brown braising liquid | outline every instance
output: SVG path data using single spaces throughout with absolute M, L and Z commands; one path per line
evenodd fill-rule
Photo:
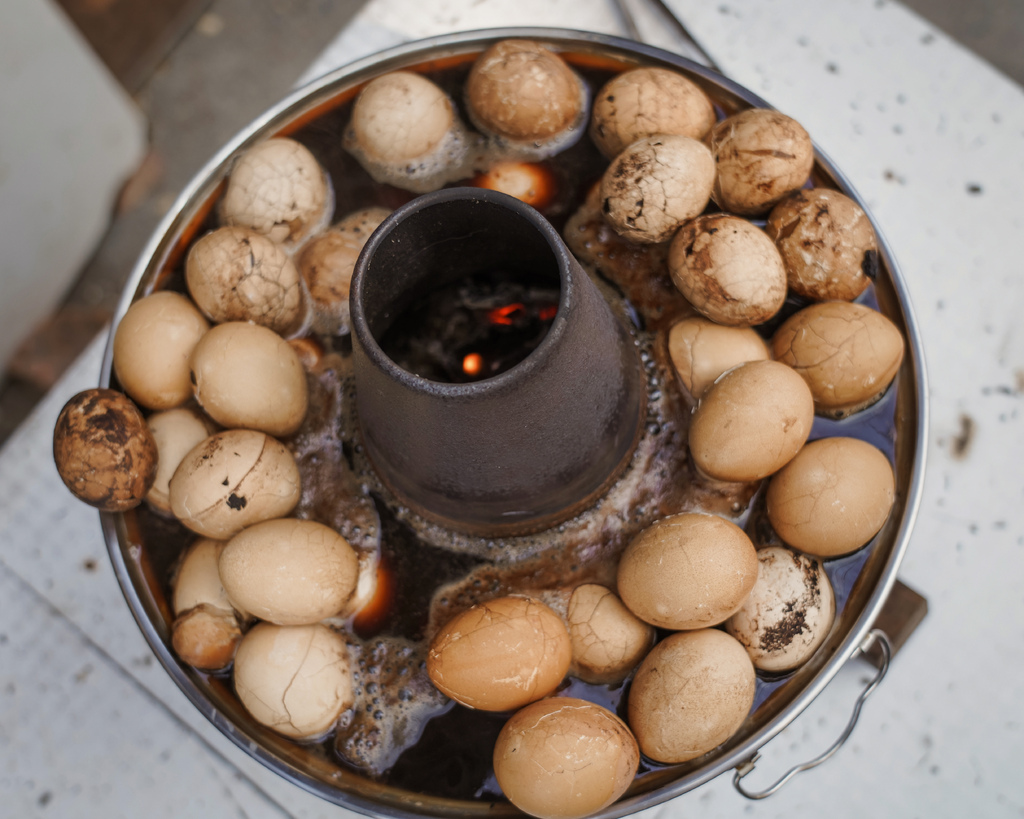
M 346 634 L 355 667 L 357 702 L 334 733 L 310 749 L 340 766 L 410 791 L 452 798 L 493 800 L 501 798 L 490 763 L 495 737 L 509 715 L 474 711 L 447 701 L 427 680 L 424 664 L 429 639 L 448 618 L 481 600 L 512 592 L 542 595 L 591 581 L 613 586 L 619 554 L 634 535 L 660 517 L 698 509 L 719 514 L 745 527 L 757 546 L 778 542 L 763 514 L 762 484 L 721 484 L 699 480 L 688 459 L 686 439 L 692 400 L 678 384 L 668 359 L 666 334 L 673 321 L 692 312 L 667 277 L 665 246 L 639 248 L 621 241 L 602 221 L 592 189 L 607 164 L 587 137 L 547 163 L 554 172 L 559 192 L 543 211 L 631 329 L 648 379 L 647 422 L 631 463 L 610 491 L 589 510 L 551 530 L 532 536 L 490 539 L 456 533 L 422 519 L 398 503 L 377 478 L 363 454 L 354 407 L 349 338 L 318 339 L 326 351 L 310 374 L 311 406 L 303 429 L 285 442 L 296 457 L 304 484 L 296 514 L 334 526 L 363 555 L 379 555 L 379 577 L 389 599 L 374 618 L 336 623 Z M 337 204 L 333 221 L 358 208 L 379 204 L 394 209 L 414 195 L 373 181 L 340 144 L 350 105 L 327 112 L 292 135 L 312 151 L 333 180 Z M 533 282 L 510 294 L 503 271 L 484 271 L 493 301 L 478 302 L 481 316 L 515 303 L 523 306 L 524 333 L 504 340 L 500 356 L 487 347 L 487 332 L 467 347 L 448 339 L 450 362 L 428 361 L 430 377 L 456 381 L 470 352 L 503 359 L 510 368 L 544 337 L 546 310 L 559 294 Z M 136 514 L 147 559 L 162 581 L 168 600 L 175 563 L 194 535 L 142 507 Z M 893 458 L 896 386 L 878 404 L 841 422 L 817 418 L 811 438 L 845 434 L 867 440 Z M 840 613 L 872 546 L 826 564 Z M 624 718 L 629 683 L 598 687 L 569 678 L 560 692 L 601 703 Z M 402 345 L 437 332 L 428 319 L 420 327 L 415 321 L 395 323 L 407 336 L 384 341 L 394 358 L 413 371 L 423 363 L 403 356 Z M 468 63 L 427 75 L 460 104 Z M 755 710 L 787 677 L 758 675 Z M 593 94 L 611 75 L 607 72 L 577 67 Z M 451 316 L 475 301 L 448 293 Z M 185 291 L 180 268 L 162 286 Z M 644 760 L 637 778 L 649 777 L 663 767 Z M 787 316 L 803 305 L 791 300 L 785 309 Z M 760 330 L 768 337 L 781 318 Z M 871 289 L 861 300 L 875 306 Z

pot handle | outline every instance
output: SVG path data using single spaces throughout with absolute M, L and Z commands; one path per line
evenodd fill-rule
M 851 734 L 858 720 L 863 704 L 881 681 L 887 672 L 893 651 L 890 639 L 884 631 L 875 628 L 868 633 L 858 649 L 858 653 L 865 653 L 877 644 L 881 655 L 876 673 L 856 700 L 851 717 L 839 738 L 827 749 L 814 759 L 791 768 L 782 777 L 769 787 L 761 791 L 749 791 L 740 783 L 754 768 L 756 763 L 760 758 L 760 753 L 756 752 L 753 756 L 736 767 L 732 783 L 738 792 L 748 799 L 759 800 L 774 794 L 788 781 L 797 774 L 815 767 L 828 759 L 844 744 Z

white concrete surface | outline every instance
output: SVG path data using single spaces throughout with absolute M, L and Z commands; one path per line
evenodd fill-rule
M 0 5 L 0 249 L 0 373 L 16 347 L 37 322 L 50 313 L 92 252 L 106 229 L 118 191 L 140 162 L 146 147 L 146 123 L 140 112 L 52 0 L 5 0 Z
M 1019 464 L 1024 447 L 1024 338 L 1017 319 L 1024 304 L 1024 279 L 1017 273 L 1024 248 L 1017 191 L 1024 182 L 1024 91 L 894 2 L 835 0 L 825 14 L 815 0 L 670 0 L 724 71 L 803 123 L 869 202 L 905 273 L 924 338 L 932 388 L 928 471 L 922 510 L 900 575 L 929 598 L 931 610 L 867 705 L 852 739 L 833 759 L 763 802 L 749 803 L 733 791 L 728 776 L 646 813 L 652 819 L 683 817 L 1008 817 L 1024 815 L 1024 781 L 1016 770 L 1024 748 L 1024 472 Z M 106 562 L 96 514 L 67 496 L 50 463 L 50 432 L 60 406 L 73 392 L 97 382 L 99 345 L 92 347 L 0 454 L 0 816 L 137 816 L 141 804 L 156 815 L 194 815 L 199 800 L 216 816 L 344 816 L 260 768 L 208 727 L 149 658 Z M 483 3 L 466 0 L 373 0 L 316 69 L 406 37 L 492 25 L 539 23 L 614 31 L 620 22 L 604 3 L 572 0 Z M 796 723 L 766 747 L 749 786 L 764 786 L 789 765 L 814 755 L 837 736 L 867 668 L 853 663 Z M 960 456 L 952 445 L 967 417 L 974 432 Z

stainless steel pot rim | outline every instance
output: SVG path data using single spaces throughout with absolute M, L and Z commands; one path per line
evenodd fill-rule
M 771 107 L 766 101 L 729 79 L 697 63 L 664 50 L 614 36 L 592 32 L 540 27 L 518 27 L 460 32 L 406 43 L 355 61 L 300 87 L 239 132 L 193 177 L 156 228 L 127 281 L 114 320 L 114 329 L 136 296 L 147 274 L 162 267 L 182 226 L 220 182 L 235 155 L 341 90 L 390 69 L 438 57 L 440 52 L 478 51 L 496 40 L 515 38 L 542 40 L 565 49 L 583 45 L 622 52 L 624 56 L 675 66 L 727 91 L 754 107 Z M 891 551 L 867 603 L 831 657 L 776 718 L 735 747 L 696 770 L 658 788 L 619 801 L 593 816 L 610 819 L 658 805 L 705 783 L 749 760 L 757 750 L 788 726 L 828 684 L 843 665 L 859 651 L 896 580 L 921 503 L 928 432 L 927 386 L 921 337 L 905 283 L 877 220 L 871 219 L 879 239 L 879 251 L 889 272 L 905 325 L 912 382 L 901 385 L 915 394 L 915 441 L 903 513 Z M 400 804 L 385 804 L 316 779 L 260 746 L 259 741 L 222 715 L 182 667 L 146 613 L 142 597 L 132 582 L 126 554 L 131 545 L 122 546 L 118 515 L 102 513 L 101 524 L 115 573 L 136 622 L 161 664 L 192 704 L 239 748 L 285 778 L 328 801 L 370 816 L 409 817 L 465 812 L 464 803 L 430 797 L 418 801 L 412 793 Z M 847 178 L 816 145 L 816 164 L 828 171 L 839 187 L 871 214 Z M 106 386 L 112 379 L 113 328 L 107 340 L 99 382 Z

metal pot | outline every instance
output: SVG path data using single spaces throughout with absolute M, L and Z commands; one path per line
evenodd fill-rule
M 736 735 L 709 755 L 690 763 L 659 768 L 645 776 L 625 798 L 598 814 L 603 817 L 620 816 L 658 804 L 736 768 L 738 778 L 749 769 L 758 749 L 792 722 L 852 657 L 876 644 L 887 651 L 888 639 L 872 627 L 895 581 L 921 499 L 927 434 L 926 387 L 921 346 L 905 287 L 888 247 L 879 231 L 881 264 L 875 287 L 880 310 L 902 331 L 909 349 L 898 375 L 894 398 L 896 497 L 892 515 L 873 543 L 855 556 L 860 571 L 828 639 L 809 662 L 781 684 L 771 688 Z M 507 29 L 449 35 L 398 47 L 335 71 L 298 90 L 242 131 L 202 169 L 174 204 L 146 248 L 127 285 L 117 316 L 122 316 L 132 301 L 160 286 L 182 260 L 185 250 L 210 214 L 235 154 L 266 137 L 291 133 L 301 125 L 353 98 L 361 85 L 376 75 L 397 69 L 436 66 L 476 55 L 495 41 L 512 37 L 536 39 L 584 63 L 622 69 L 645 64 L 677 69 L 698 83 L 725 112 L 767 103 L 735 83 L 685 59 L 657 49 L 599 34 L 547 29 Z M 154 576 L 134 513 L 101 515 L 109 553 L 129 606 L 158 659 L 193 704 L 241 749 L 287 779 L 333 803 L 368 814 L 395 817 L 435 816 L 474 817 L 516 814 L 510 805 L 440 799 L 387 786 L 341 769 L 316 750 L 292 743 L 251 720 L 225 682 L 181 664 L 170 648 L 171 613 L 158 579 Z M 837 168 L 819 150 L 814 171 L 816 184 L 837 188 L 865 206 Z M 111 384 L 112 343 L 108 343 L 100 383 Z

